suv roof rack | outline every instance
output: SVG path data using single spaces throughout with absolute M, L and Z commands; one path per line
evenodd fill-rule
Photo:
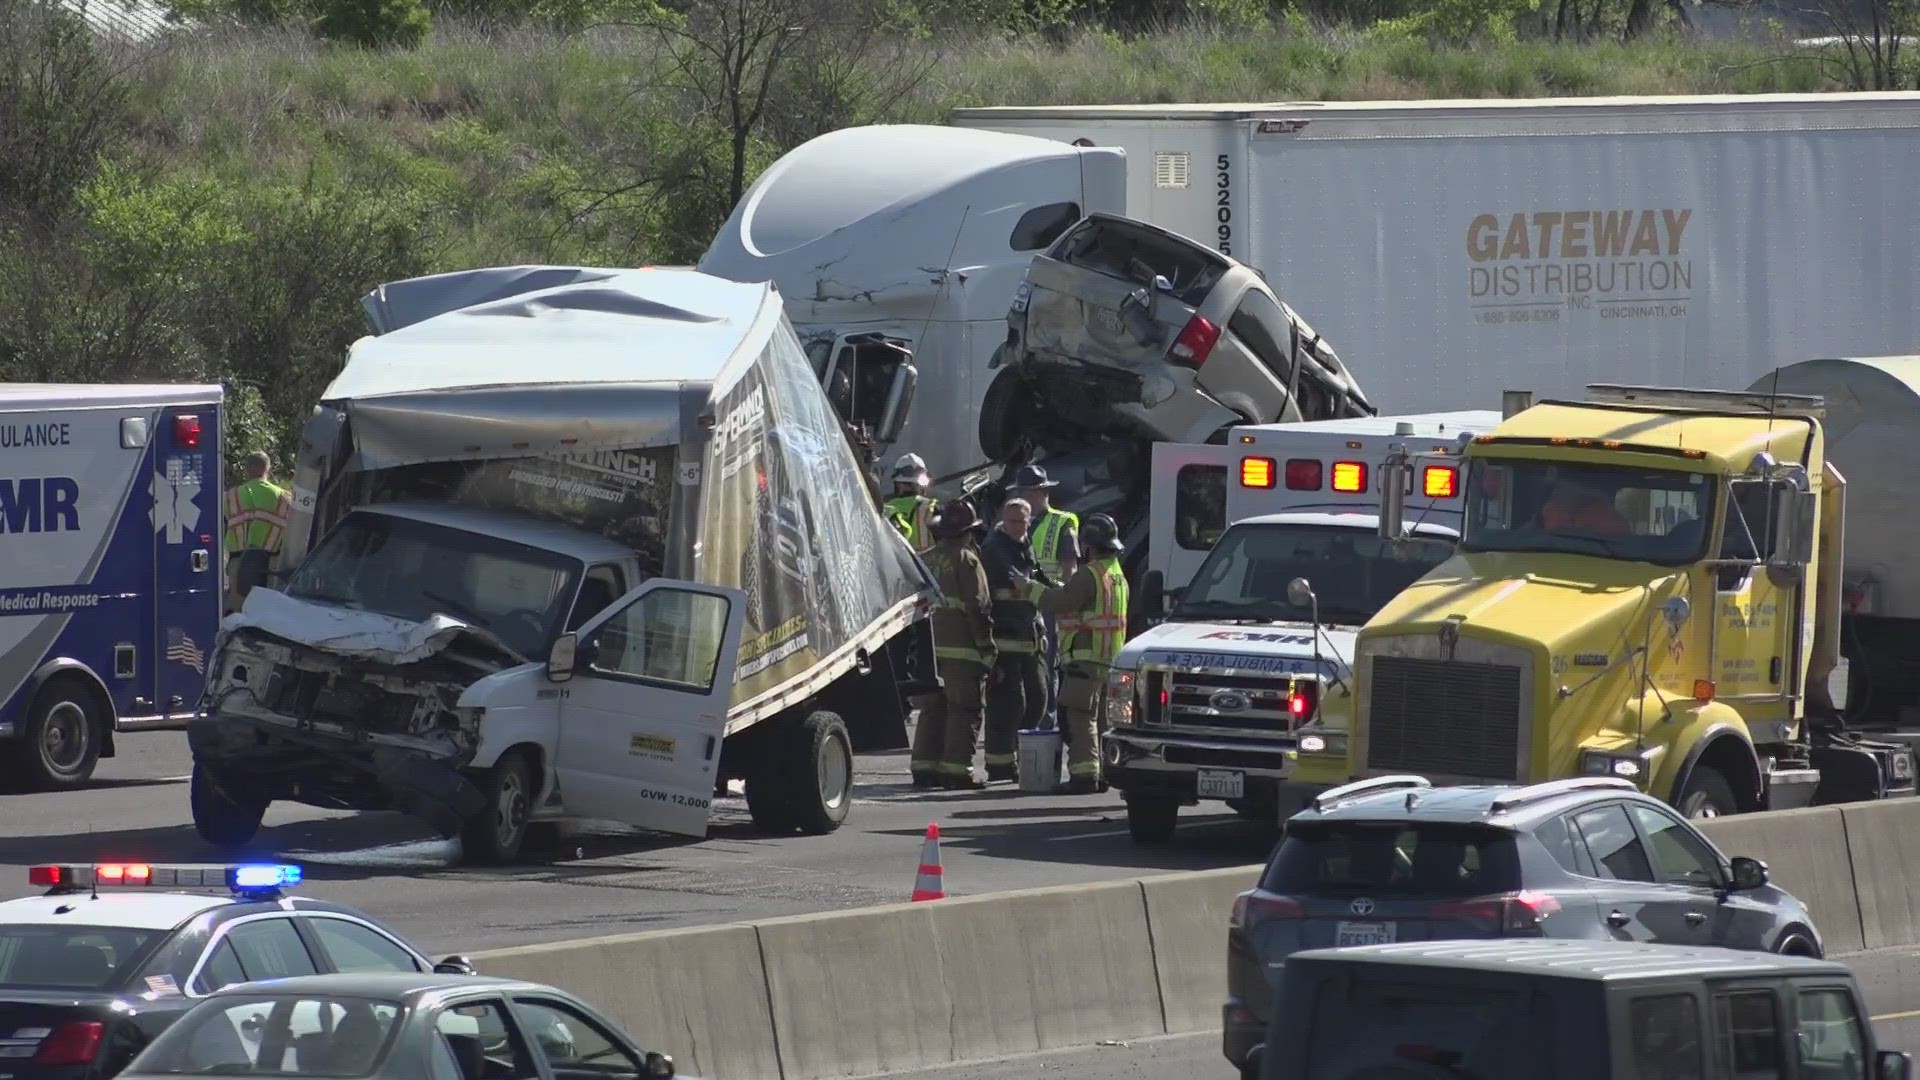
M 1313 810 L 1322 811 L 1357 798 L 1392 790 L 1430 788 L 1433 784 L 1427 779 L 1418 775 L 1403 774 L 1370 778 L 1330 789 L 1315 796 L 1312 802 Z
M 1637 786 L 1624 778 L 1594 776 L 1554 780 L 1526 786 L 1495 799 L 1489 806 L 1488 815 L 1503 813 L 1526 804 L 1576 792 L 1605 789 L 1638 791 Z

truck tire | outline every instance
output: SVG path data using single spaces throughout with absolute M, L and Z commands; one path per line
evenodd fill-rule
M 205 842 L 224 847 L 234 847 L 249 843 L 257 835 L 268 803 L 264 801 L 243 801 L 229 796 L 209 769 L 196 763 L 191 774 L 190 787 L 191 812 L 196 832 Z
M 1002 367 L 989 385 L 983 399 L 979 416 L 978 435 L 982 452 L 989 461 L 1005 461 L 1017 451 L 1020 440 L 1033 432 L 1032 421 L 1036 412 L 1031 390 L 1016 368 Z
M 1708 819 L 1739 813 L 1739 806 L 1731 785 L 1719 771 L 1709 766 L 1699 765 L 1693 769 L 1684 788 L 1674 804 L 1688 820 Z
M 486 797 L 486 809 L 464 822 L 461 835 L 464 862 L 475 864 L 506 864 L 517 858 L 526 841 L 536 785 L 535 771 L 527 754 L 518 748 L 505 752 L 492 768 L 471 777 Z
M 1178 800 L 1156 796 L 1129 796 L 1126 800 L 1127 817 L 1130 836 L 1136 843 L 1157 844 L 1170 841 L 1175 831 L 1180 804 Z
M 746 798 L 750 815 L 758 829 L 776 835 L 822 835 L 836 831 L 847 818 L 852 802 L 853 755 L 850 736 L 842 718 L 833 712 L 816 711 L 797 723 L 786 723 L 761 746 L 753 773 L 747 780 Z
M 78 789 L 91 779 L 99 758 L 108 719 L 98 693 L 86 681 L 70 675 L 51 679 L 37 692 L 22 731 L 22 752 L 18 765 L 17 782 L 27 790 L 48 791 Z

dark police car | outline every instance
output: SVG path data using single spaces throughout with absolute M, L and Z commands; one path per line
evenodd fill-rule
M 157 1034 L 211 992 L 235 983 L 332 972 L 471 972 L 468 961 L 455 956 L 437 965 L 391 930 L 347 907 L 282 894 L 301 879 L 300 867 L 288 865 L 160 865 L 122 864 L 32 866 L 29 880 L 47 893 L 0 903 L 0 1080 L 101 1080 L 120 1071 Z

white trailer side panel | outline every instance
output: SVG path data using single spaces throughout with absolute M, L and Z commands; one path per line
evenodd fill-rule
M 1262 268 L 1283 297 L 1333 342 L 1383 412 L 1484 407 L 1504 388 L 1571 395 L 1593 380 L 1738 388 L 1777 366 L 1816 356 L 1905 353 L 1920 345 L 1920 250 L 1909 241 L 1920 224 L 1920 202 L 1909 194 L 1920 171 L 1920 94 L 1878 94 L 1542 102 L 1445 102 L 1114 109 L 980 110 L 956 122 L 1128 148 L 1130 208 L 1154 222 L 1215 243 L 1226 224 L 1233 255 Z M 1188 205 L 1132 164 L 1178 141 L 1216 153 L 1245 152 L 1222 208 Z

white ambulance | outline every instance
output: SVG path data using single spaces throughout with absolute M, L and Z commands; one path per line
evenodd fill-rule
M 1454 461 L 1466 440 L 1492 430 L 1502 419 L 1499 411 L 1468 411 L 1235 427 L 1224 445 L 1159 444 L 1154 447 L 1149 554 L 1140 607 L 1161 618 L 1126 644 L 1109 674 L 1102 721 L 1105 776 L 1125 797 L 1131 834 L 1139 842 L 1169 840 L 1181 806 L 1219 799 L 1246 816 L 1271 821 L 1313 790 L 1343 781 L 1355 634 L 1383 604 L 1450 555 L 1461 528 L 1463 474 Z M 1397 541 L 1379 536 L 1375 476 L 1395 445 L 1417 455 L 1440 455 L 1418 464 L 1406 496 L 1407 536 Z M 1205 523 L 1220 520 L 1215 499 L 1224 499 L 1226 528 L 1214 537 Z

